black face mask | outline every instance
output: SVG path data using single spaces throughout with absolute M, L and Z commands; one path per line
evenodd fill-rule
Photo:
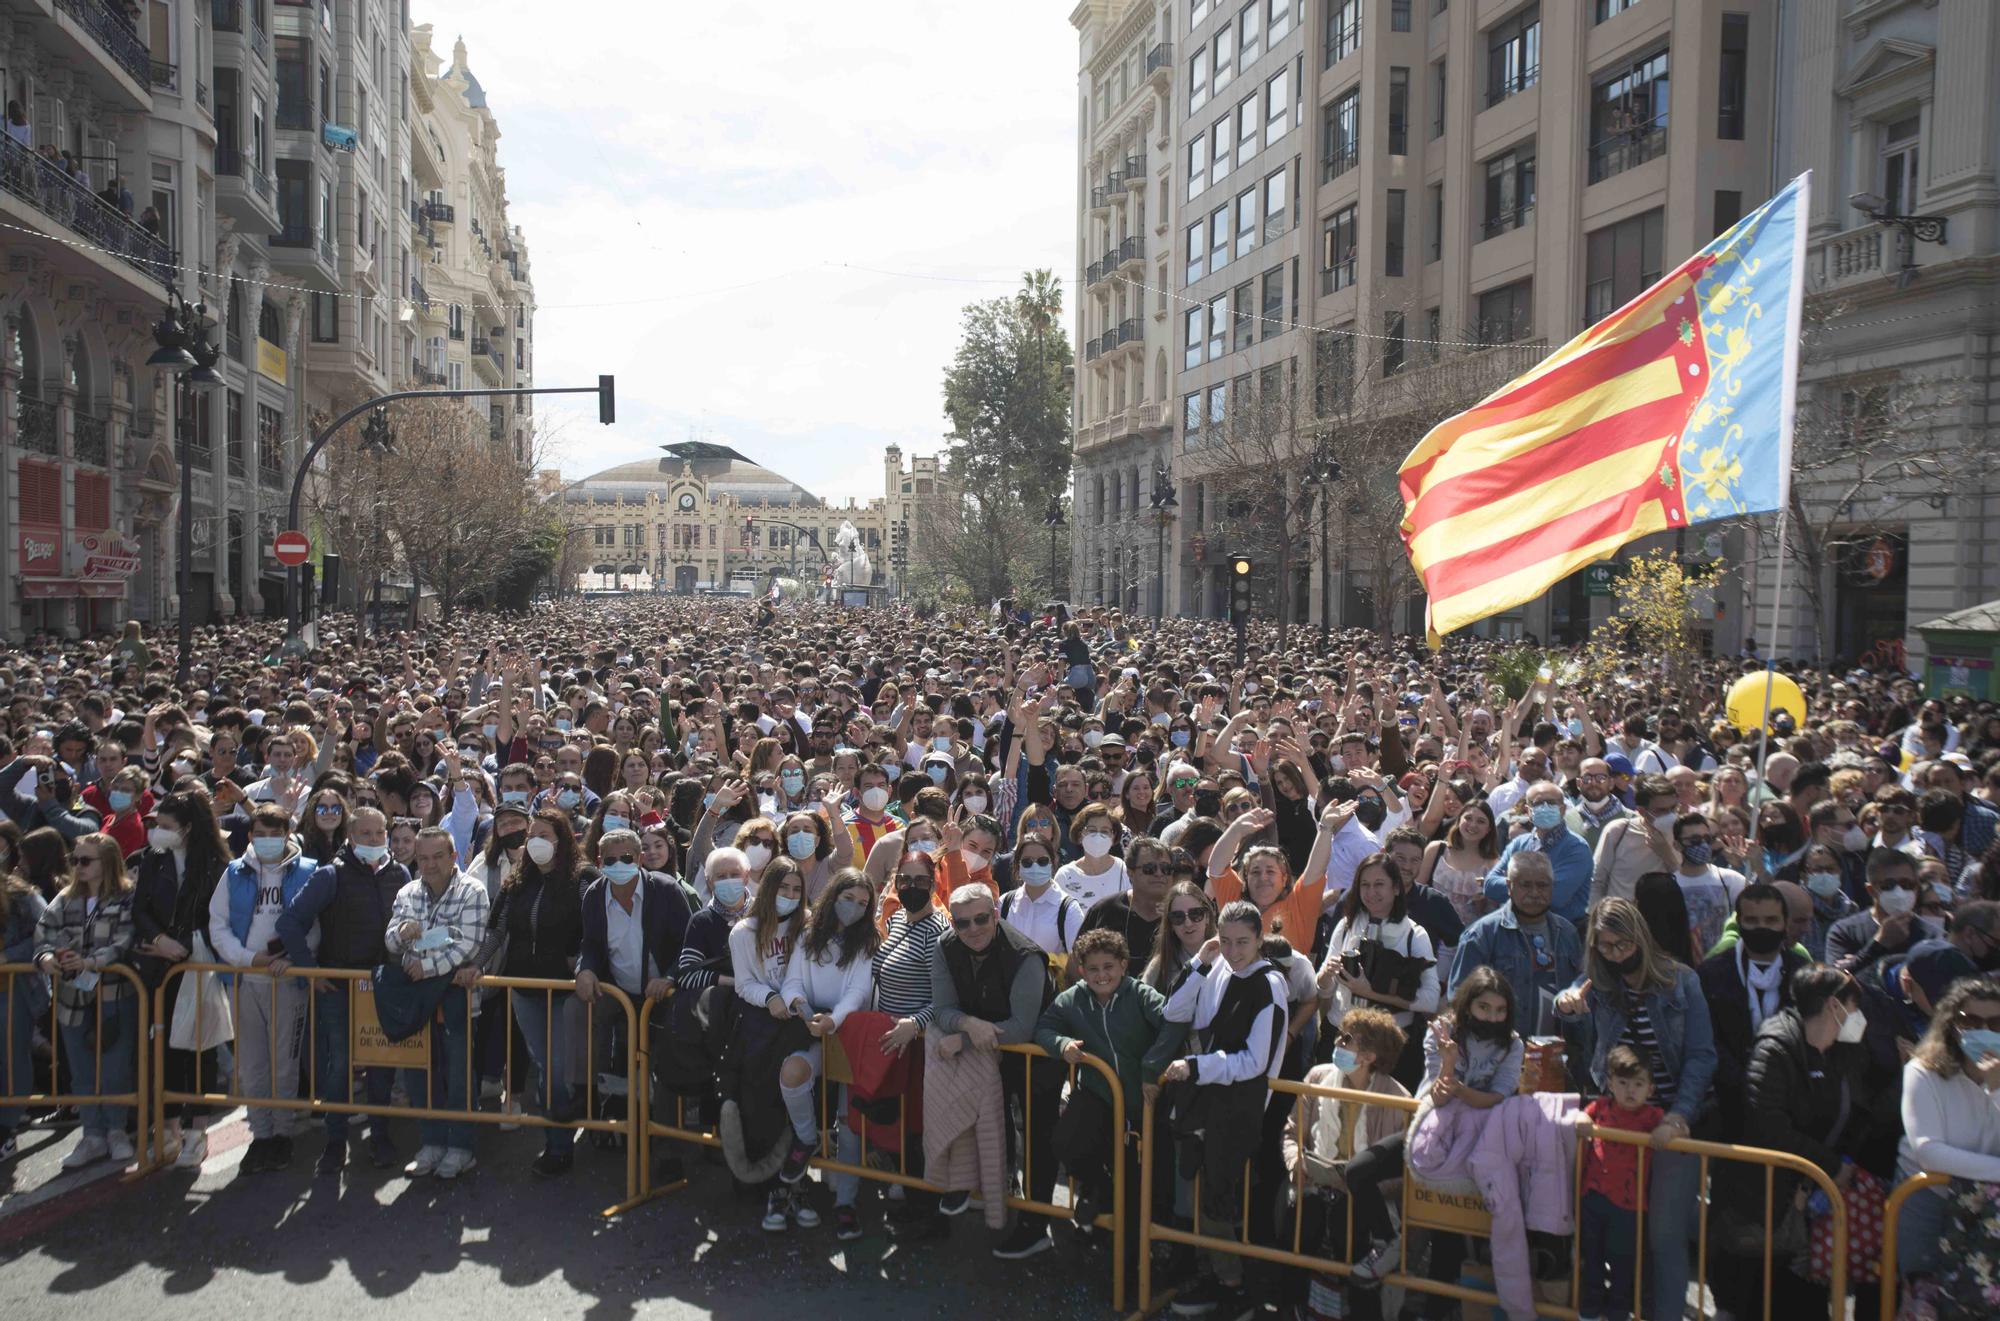
M 1780 949 L 1784 942 L 1784 932 L 1779 929 L 1761 927 L 1740 929 L 1740 939 L 1749 953 L 1760 958 L 1767 957 Z
M 1365 828 L 1371 831 L 1377 830 L 1385 822 L 1387 811 L 1386 806 L 1382 802 L 1371 799 L 1358 800 L 1355 810 L 1355 817 Z
M 1614 974 L 1620 977 L 1627 977 L 1641 968 L 1643 964 L 1643 954 L 1636 950 L 1633 954 L 1622 960 L 1617 961 L 1605 960 L 1606 964 Z
M 503 851 L 511 851 L 523 847 L 526 837 L 526 831 L 520 831 L 501 834 L 497 837 L 500 846 Z
M 1196 813 L 1200 816 L 1211 817 L 1218 815 L 1220 810 L 1220 792 L 1197 791 L 1194 801 Z
M 1490 1021 L 1469 1017 L 1463 1026 L 1468 1035 L 1477 1040 L 1496 1042 L 1505 1041 L 1513 1035 L 1513 1024 L 1503 1021 Z

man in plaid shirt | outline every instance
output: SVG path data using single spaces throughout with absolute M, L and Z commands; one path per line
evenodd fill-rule
M 479 972 L 473 960 L 485 937 L 490 903 L 484 884 L 457 869 L 455 844 L 443 827 L 428 827 L 419 833 L 413 854 L 417 878 L 398 891 L 384 941 L 388 953 L 399 960 L 412 981 L 450 977 L 456 985 L 446 996 L 440 1022 L 433 1023 L 431 1072 L 404 1070 L 404 1088 L 414 1103 L 428 1096 L 432 1109 L 466 1110 L 467 1021 L 463 988 L 474 984 Z M 432 1175 L 451 1180 L 475 1167 L 471 1122 L 426 1119 L 419 1123 L 422 1146 L 404 1172 L 413 1177 Z

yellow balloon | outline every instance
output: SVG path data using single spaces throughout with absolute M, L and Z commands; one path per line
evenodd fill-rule
M 1747 734 L 1763 728 L 1766 684 L 1768 676 L 1770 688 L 1769 704 L 1772 715 L 1784 710 L 1790 714 L 1795 728 L 1804 724 L 1806 713 L 1805 697 L 1797 683 L 1785 674 L 1760 670 L 1743 676 L 1731 686 L 1726 699 L 1726 713 L 1732 725 L 1740 732 Z

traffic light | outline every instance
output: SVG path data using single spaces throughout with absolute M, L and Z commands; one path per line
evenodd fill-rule
M 1252 608 L 1252 584 L 1253 562 L 1248 556 L 1236 555 L 1229 559 L 1230 576 L 1229 597 L 1230 619 L 1232 626 L 1240 632 L 1247 628 Z

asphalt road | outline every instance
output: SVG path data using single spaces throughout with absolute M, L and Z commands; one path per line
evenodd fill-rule
M 395 1310 L 411 1317 L 579 1317 L 605 1321 L 634 1317 L 962 1318 L 972 1307 L 989 1316 L 1109 1318 L 1109 1254 L 1075 1241 L 1063 1226 L 1055 1249 L 1023 1262 L 1001 1262 L 988 1253 L 994 1238 L 975 1211 L 952 1220 L 949 1240 L 899 1249 L 882 1227 L 880 1199 L 864 1186 L 864 1238 L 843 1244 L 832 1237 L 829 1190 L 814 1188 L 822 1226 L 772 1235 L 760 1229 L 761 1203 L 736 1198 L 723 1168 L 691 1161 L 689 1186 L 611 1221 L 598 1214 L 622 1195 L 622 1153 L 580 1148 L 569 1175 L 546 1181 L 528 1173 L 538 1136 L 481 1130 L 478 1168 L 452 1184 L 351 1163 L 340 1181 L 311 1176 L 323 1142 L 316 1129 L 298 1138 L 291 1170 L 245 1177 L 237 1170 L 247 1136 L 240 1115 L 215 1129 L 210 1160 L 198 1174 L 171 1170 L 128 1181 L 106 1167 L 64 1176 L 56 1168 L 75 1130 L 25 1130 L 22 1156 L 0 1168 L 0 1315 L 19 1318 L 114 1317 L 151 1321 L 228 1315 L 334 1321 Z M 414 1130 L 396 1131 L 405 1155 L 416 1147 Z

